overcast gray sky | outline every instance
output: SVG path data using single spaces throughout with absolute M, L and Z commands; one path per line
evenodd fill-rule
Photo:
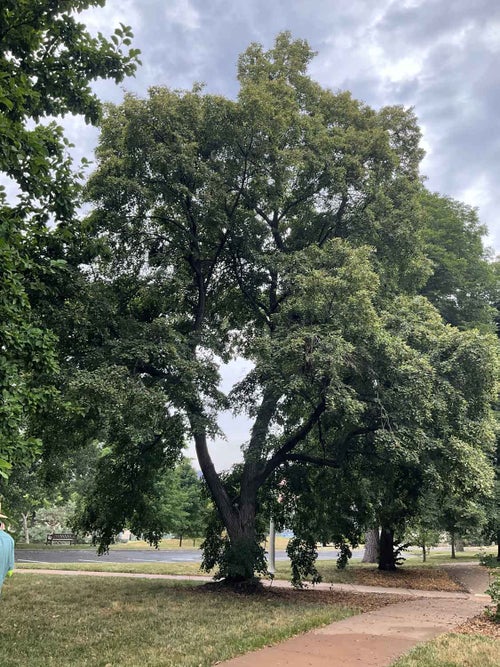
M 238 55 L 254 40 L 269 48 L 278 32 L 289 29 L 295 37 L 306 38 L 318 55 L 310 68 L 312 76 L 322 84 L 333 89 L 348 89 L 357 98 L 376 108 L 388 104 L 401 104 L 414 107 L 423 131 L 423 145 L 427 154 L 422 166 L 429 188 L 454 197 L 479 208 L 480 219 L 489 227 L 489 244 L 500 252 L 500 224 L 497 213 L 500 169 L 500 0 L 118 0 L 108 0 L 105 8 L 85 12 L 84 19 L 90 29 L 108 34 L 121 22 L 132 26 L 135 34 L 134 46 L 141 49 L 143 63 L 135 78 L 125 82 L 124 89 L 143 95 L 152 84 L 189 89 L 194 81 L 205 82 L 208 91 L 234 97 L 237 91 L 236 62 Z M 246 439 L 246 422 L 224 416 L 222 425 L 228 432 L 232 444 L 217 443 L 214 450 L 217 467 L 225 467 L 237 458 L 239 445 Z M 98 134 L 78 120 L 68 119 L 66 125 L 80 153 L 88 156 L 93 149 Z M 108 83 L 97 86 L 101 99 L 119 101 L 124 91 Z M 244 370 L 238 363 L 227 369 L 225 383 L 241 378 Z

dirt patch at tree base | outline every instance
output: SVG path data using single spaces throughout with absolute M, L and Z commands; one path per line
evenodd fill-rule
M 241 588 L 237 590 L 237 595 L 247 595 L 253 598 L 258 595 L 267 601 L 286 601 L 291 603 L 332 604 L 353 608 L 362 613 L 374 610 L 388 605 L 402 602 L 413 598 L 401 596 L 388 595 L 383 593 L 358 593 L 342 591 L 317 590 L 313 589 L 299 590 L 287 588 L 258 587 L 249 591 Z M 211 582 L 192 590 L 200 594 L 206 593 L 231 596 L 235 593 L 233 588 L 224 584 Z
M 467 591 L 463 583 L 442 568 L 426 567 L 407 567 L 403 566 L 394 571 L 382 571 L 375 568 L 354 568 L 347 570 L 345 583 L 349 583 L 357 585 L 404 588 L 414 590 L 461 592 Z M 324 577 L 324 581 L 328 582 L 328 577 Z

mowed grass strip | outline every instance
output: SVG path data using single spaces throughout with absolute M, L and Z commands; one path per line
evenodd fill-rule
M 500 667 L 500 640 L 480 635 L 447 634 L 441 636 L 430 642 L 416 647 L 392 665 L 392 667 Z
M 398 587 L 419 590 L 459 591 L 464 589 L 442 569 L 437 567 L 432 568 L 428 567 L 404 566 L 395 572 L 382 572 L 372 565 L 350 565 L 344 570 L 339 570 L 336 566 L 336 561 L 322 560 L 316 564 L 324 583 L 339 583 L 386 587 Z M 48 569 L 115 572 L 116 573 L 135 573 L 169 575 L 208 575 L 201 571 L 198 563 L 188 562 L 160 563 L 103 563 L 19 563 L 18 567 L 22 569 Z M 276 579 L 290 580 L 291 572 L 289 562 L 278 562 L 275 575 Z
M 211 576 L 201 571 L 199 563 L 188 562 L 156 563 L 145 562 L 121 563 L 100 562 L 92 563 L 82 563 L 78 562 L 74 563 L 21 563 L 16 563 L 16 568 L 21 569 L 69 570 L 74 571 L 129 573 L 156 574 L 165 575 L 198 575 Z
M 4 667 L 96 666 L 111 667 L 207 666 L 235 655 L 277 642 L 294 635 L 388 602 L 383 596 L 377 598 L 328 593 L 267 590 L 255 596 L 238 595 L 225 590 L 209 590 L 206 586 L 150 580 L 102 579 L 83 576 L 74 578 L 52 575 L 16 575 L 5 584 L 0 605 L 0 664 Z

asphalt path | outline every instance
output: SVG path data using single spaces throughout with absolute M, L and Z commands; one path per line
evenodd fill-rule
M 201 562 L 201 553 L 200 549 L 153 550 L 149 549 L 141 550 L 112 550 L 106 555 L 98 556 L 94 549 L 66 549 L 55 547 L 43 550 L 19 549 L 16 553 L 16 562 L 21 563 L 100 563 L 105 562 L 114 563 L 153 562 L 160 563 L 189 562 Z M 335 559 L 338 554 L 337 550 L 319 551 L 318 560 Z M 282 561 L 289 560 L 285 551 L 276 551 L 276 560 Z M 353 551 L 353 557 L 362 555 L 363 551 Z

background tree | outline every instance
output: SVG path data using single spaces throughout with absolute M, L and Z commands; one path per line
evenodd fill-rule
M 421 198 L 423 224 L 422 231 L 426 253 L 432 265 L 432 272 L 423 288 L 422 292 L 438 309 L 445 321 L 461 328 L 476 327 L 485 330 L 491 331 L 495 312 L 494 306 L 498 292 L 498 280 L 489 254 L 482 241 L 488 230 L 480 224 L 476 210 L 458 201 L 423 190 Z
M 440 491 L 442 497 L 478 498 L 488 494 L 492 483 L 492 472 L 488 457 L 495 440 L 490 403 L 494 397 L 496 374 L 496 347 L 491 339 L 476 331 L 462 332 L 446 325 L 431 305 L 421 298 L 408 299 L 399 297 L 393 305 L 394 311 L 386 314 L 391 337 L 390 346 L 379 350 L 371 369 L 377 383 L 364 382 L 363 400 L 373 409 L 365 412 L 362 430 L 353 446 L 348 447 L 344 460 L 340 451 L 329 458 L 337 462 L 338 471 L 329 484 L 314 485 L 312 494 L 319 509 L 329 504 L 324 488 L 336 489 L 336 502 L 342 502 L 335 512 L 334 503 L 325 513 L 330 516 L 331 530 L 335 530 L 345 517 L 356 516 L 357 531 L 344 534 L 346 540 L 356 544 L 364 527 L 376 524 L 382 527 L 379 565 L 380 569 L 393 569 L 396 564 L 395 532 L 402 540 L 407 524 L 417 517 L 421 506 L 432 489 Z M 316 442 L 316 459 L 325 459 L 330 443 L 335 442 L 337 423 L 331 424 L 331 432 L 323 419 L 321 440 Z M 325 530 L 325 520 L 319 526 L 311 519 L 308 530 L 320 540 Z M 346 481 L 349 491 L 343 505 L 338 489 Z M 293 489 L 294 496 L 303 500 L 299 490 Z M 308 476 L 310 486 L 312 473 L 302 473 Z M 314 513 L 309 504 L 308 514 Z
M 34 518 L 32 530 L 31 531 L 35 540 L 41 542 L 46 542 L 47 535 L 55 533 L 64 533 L 72 532 L 71 527 L 72 518 L 75 512 L 75 501 L 71 499 L 64 502 L 60 496 L 55 502 L 45 502 L 43 506 L 38 509 Z
M 481 528 L 486 523 L 486 517 L 483 505 L 475 499 L 460 497 L 449 495 L 440 509 L 439 517 L 441 527 L 445 529 L 449 535 L 451 547 L 451 558 L 455 559 L 458 548 L 457 544 L 459 540 L 463 543 L 463 538 L 466 537 L 468 530 Z
M 45 541 L 48 524 L 44 521 L 44 517 L 50 516 L 50 512 L 55 512 L 57 516 L 64 516 L 64 526 L 68 529 L 76 505 L 92 484 L 101 450 L 97 443 L 90 441 L 84 446 L 77 448 L 72 447 L 69 453 L 66 445 L 65 456 L 56 463 L 52 458 L 40 457 L 28 464 L 14 466 L 8 478 L 0 480 L 0 498 L 16 530 L 21 526 L 25 542 L 30 543 L 30 535 L 34 528 L 35 538 Z
M 479 224 L 476 210 L 450 198 L 423 190 L 419 200 L 421 209 L 422 221 L 421 235 L 424 241 L 425 251 L 431 265 L 431 272 L 420 291 L 424 295 L 436 306 L 445 321 L 462 329 L 477 327 L 482 331 L 493 331 L 493 323 L 494 305 L 498 291 L 498 281 L 483 242 L 487 230 Z M 412 533 L 414 539 L 418 533 L 422 539 L 432 527 L 426 510 L 412 521 L 413 528 Z M 451 488 L 450 493 L 460 503 L 459 495 Z M 426 508 L 426 499 L 419 503 L 422 508 Z M 437 520 L 434 525 L 434 529 L 440 524 Z
M 75 525 L 76 530 L 86 526 L 90 519 L 97 528 L 93 534 L 94 542 L 105 532 L 110 536 L 108 544 L 115 541 L 116 536 L 126 526 L 134 534 L 156 544 L 166 534 L 173 534 L 179 537 L 180 547 L 184 536 L 197 537 L 203 534 L 206 522 L 207 510 L 201 483 L 189 461 L 183 459 L 176 465 L 163 465 L 157 448 L 154 454 L 161 474 L 145 476 L 138 462 L 141 458 L 143 469 L 152 464 L 140 450 L 134 462 L 130 455 L 122 459 L 117 457 L 113 447 L 108 447 L 102 453 L 95 476 L 86 493 L 80 500 L 85 499 L 86 503 L 77 513 Z M 123 478 L 120 483 L 116 481 L 118 469 Z M 133 500 L 127 500 L 125 494 L 131 495 Z M 100 542 L 100 551 L 105 550 Z
M 432 547 L 437 546 L 440 540 L 440 533 L 442 526 L 440 519 L 439 508 L 436 496 L 428 489 L 426 494 L 420 498 L 418 512 L 414 519 L 410 522 L 404 537 L 405 541 L 422 549 L 422 559 L 425 563 Z
M 495 473 L 495 481 L 494 492 L 488 505 L 487 510 L 487 522 L 485 528 L 485 537 L 497 543 L 497 560 L 500 561 L 500 445 L 499 416 L 498 404 L 495 405 L 496 409 L 495 413 L 497 425 L 497 441 L 495 450 L 492 457 L 492 463 Z M 492 266 L 497 288 L 495 302 L 495 321 L 498 336 L 500 330 L 500 294 L 499 290 L 500 280 L 500 261 L 497 259 Z
M 371 528 L 365 532 L 365 548 L 362 560 L 362 562 L 367 563 L 377 563 L 379 559 L 380 547 L 380 540 L 379 527 Z
M 68 113 L 83 115 L 87 122 L 97 123 L 100 111 L 99 101 L 91 89 L 91 82 L 100 78 L 109 78 L 118 82 L 135 71 L 138 51 L 129 48 L 131 33 L 129 27 L 121 26 L 109 41 L 101 35 L 93 38 L 75 16 L 85 8 L 104 4 L 97 0 L 4 0 L 0 9 L 0 172 L 16 194 L 8 199 L 4 185 L 0 187 L 0 384 L 3 399 L 0 408 L 0 475 L 5 475 L 12 463 L 29 458 L 40 443 L 36 435 L 30 432 L 28 418 L 53 398 L 57 364 L 54 334 L 43 329 L 31 307 L 32 292 L 44 292 L 46 279 L 61 268 L 64 256 L 51 251 L 49 224 L 69 228 L 78 202 L 78 173 L 73 173 L 66 139 L 61 128 L 51 119 Z
M 204 535 L 208 517 L 209 508 L 206 497 L 203 491 L 202 483 L 196 472 L 189 461 L 184 460 L 178 465 L 177 471 L 179 478 L 180 488 L 184 496 L 182 505 L 183 515 L 177 525 L 175 531 L 179 537 L 179 546 L 182 546 L 182 541 L 184 536 L 188 536 L 194 538 Z
M 46 500 L 55 495 L 54 490 L 47 489 L 40 474 L 40 463 L 36 462 L 28 466 L 15 466 L 7 481 L 1 480 L 0 485 L 3 507 L 8 513 L 10 519 L 17 529 L 21 527 L 25 543 L 30 544 L 30 529 L 38 509 L 44 506 Z

